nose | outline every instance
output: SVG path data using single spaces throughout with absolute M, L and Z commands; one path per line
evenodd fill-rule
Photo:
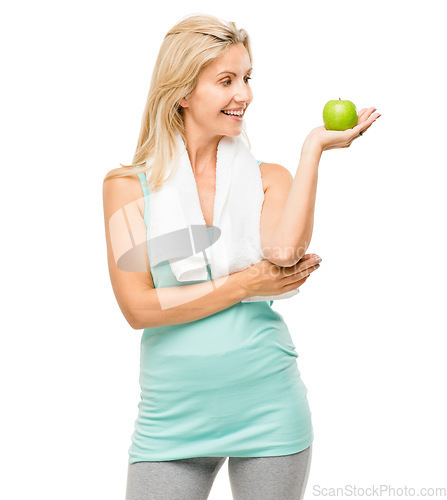
M 245 83 L 238 85 L 236 92 L 234 96 L 234 101 L 240 103 L 244 102 L 248 105 L 252 100 L 253 96 L 252 91 L 249 86 Z

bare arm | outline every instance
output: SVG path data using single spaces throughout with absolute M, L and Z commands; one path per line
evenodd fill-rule
M 246 269 L 212 281 L 189 285 L 161 288 L 140 293 L 133 309 L 134 328 L 145 328 L 190 322 L 209 316 L 233 305 L 248 297 L 276 295 L 294 290 L 303 284 L 311 273 L 317 268 L 315 258 L 308 254 L 295 266 L 289 267 L 283 267 L 273 264 L 265 258 Z
M 237 303 L 250 296 L 249 292 L 245 286 L 246 280 L 245 272 L 241 271 L 219 279 L 195 284 L 161 288 L 141 290 L 135 300 L 132 308 L 133 328 L 138 329 L 148 328 L 166 325 L 180 324 L 194 321 L 209 316 L 225 309 Z
M 358 123 L 355 127 L 342 131 L 327 130 L 324 125 L 313 129 L 304 142 L 298 167 L 295 178 L 292 180 L 289 172 L 279 165 L 275 165 L 277 172 L 277 179 L 266 192 L 262 217 L 261 232 L 261 239 L 264 256 L 275 264 L 283 266 L 293 266 L 303 257 L 310 243 L 313 230 L 315 203 L 319 164 L 322 152 L 331 149 L 346 148 L 375 122 L 380 115 L 374 112 L 377 108 L 363 108 L 358 115 Z
M 319 163 L 323 150 L 317 142 L 308 137 L 304 143 L 301 151 L 301 155 L 295 178 L 288 180 L 290 173 L 281 176 L 276 184 L 266 192 L 265 199 L 266 206 L 263 210 L 263 223 L 264 229 L 261 233 L 262 245 L 265 258 L 278 265 L 285 266 L 293 266 L 303 257 L 309 245 L 312 237 Z M 285 202 L 278 202 L 281 197 Z

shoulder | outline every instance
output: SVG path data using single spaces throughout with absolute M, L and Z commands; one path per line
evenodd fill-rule
M 109 181 L 110 176 L 117 175 L 127 174 L 128 171 L 129 173 L 129 168 L 120 167 L 111 170 L 106 174 L 104 178 L 104 182 Z M 135 182 L 135 180 L 139 181 L 139 177 L 135 174 L 128 175 L 130 174 L 127 175 L 123 175 L 122 177 L 114 177 L 110 180 L 123 179 L 129 180 L 129 179 L 134 182 Z
M 136 186 L 141 185 L 140 179 L 137 174 L 128 174 L 129 170 L 130 169 L 121 167 L 110 170 L 105 176 L 103 181 L 104 187 L 108 184 L 116 186 Z
M 285 167 L 279 164 L 262 162 L 259 167 L 260 169 L 263 182 L 264 192 L 270 187 L 274 184 L 289 185 L 293 182 L 293 177 L 289 170 Z
M 119 174 L 124 174 L 128 172 L 127 168 L 120 167 L 109 171 L 104 178 L 103 183 L 103 195 L 104 203 L 108 203 L 114 207 L 122 207 L 127 204 L 134 202 L 138 203 L 139 208 L 144 207 L 144 200 L 141 182 L 137 174 L 123 175 L 119 177 L 110 177 L 108 176 Z

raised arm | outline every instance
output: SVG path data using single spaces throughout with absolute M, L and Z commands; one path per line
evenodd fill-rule
M 270 164 L 269 185 L 265 192 L 263 209 L 261 219 L 261 244 L 265 258 L 277 265 L 289 267 L 296 264 L 305 254 L 312 237 L 319 163 L 323 150 L 317 142 L 308 137 L 302 147 L 300 160 L 294 179 L 286 168 L 276 164 Z
M 261 220 L 261 242 L 265 258 L 278 265 L 285 266 L 292 266 L 302 258 L 310 244 L 313 228 L 319 162 L 323 151 L 350 147 L 351 143 L 363 134 L 381 115 L 375 112 L 376 108 L 362 108 L 358 115 L 358 124 L 352 128 L 342 131 L 327 130 L 325 126 L 320 126 L 313 129 L 304 142 L 298 167 L 294 180 L 288 171 L 283 167 L 273 164 L 276 170 L 276 180 L 272 182 L 266 192 Z

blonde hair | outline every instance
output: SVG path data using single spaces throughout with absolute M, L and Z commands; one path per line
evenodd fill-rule
M 136 151 L 131 165 L 120 164 L 123 168 L 128 168 L 129 172 L 108 174 L 104 180 L 151 171 L 146 185 L 150 185 L 152 190 L 156 190 L 176 172 L 174 170 L 168 178 L 164 178 L 169 164 L 176 154 L 176 133 L 179 132 L 185 144 L 186 140 L 182 107 L 179 102 L 190 95 L 196 87 L 199 75 L 204 68 L 215 59 L 223 55 L 232 44 L 242 43 L 246 49 L 252 64 L 252 57 L 249 37 L 245 29 L 237 29 L 235 22 L 225 22 L 211 15 L 199 14 L 182 19 L 168 31 L 160 48 L 153 72 L 149 91 L 143 115 Z M 242 134 L 251 148 L 243 123 Z

